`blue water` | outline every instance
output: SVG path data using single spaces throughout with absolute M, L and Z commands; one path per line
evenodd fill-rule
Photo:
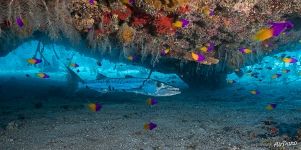
M 85 128 L 100 132 L 105 123 L 109 124 L 104 134 L 112 136 L 111 140 L 119 136 L 114 143 L 107 142 L 108 146 L 115 145 L 118 150 L 123 143 L 127 148 L 138 149 L 146 149 L 150 146 L 155 149 L 161 146 L 162 149 L 204 149 L 203 145 L 207 142 L 209 149 L 229 149 L 237 147 L 243 149 L 271 149 L 275 142 L 301 142 L 301 98 L 300 81 L 301 71 L 300 62 L 294 63 L 284 63 L 280 57 L 291 57 L 301 60 L 301 50 L 285 52 L 265 57 L 257 63 L 249 66 L 245 66 L 234 72 L 227 75 L 228 84 L 221 88 L 209 89 L 205 87 L 191 88 L 177 75 L 157 72 L 152 72 L 150 78 L 180 88 L 181 94 L 168 97 L 154 97 L 126 92 L 116 92 L 100 93 L 89 89 L 75 90 L 69 87 L 65 65 L 76 63 L 80 66 L 72 69 L 79 77 L 85 80 L 96 80 L 98 72 L 109 78 L 124 78 L 129 75 L 135 78 L 147 78 L 151 71 L 146 68 L 129 63 L 115 62 L 101 58 L 92 58 L 82 55 L 73 49 L 58 45 L 45 45 L 42 54 L 37 53 L 36 58 L 45 58 L 41 64 L 35 65 L 28 64 L 26 60 L 33 57 L 39 41 L 30 41 L 23 44 L 6 56 L 0 58 L 0 92 L 1 96 L 0 103 L 0 140 L 3 144 L 0 149 L 19 149 L 25 144 L 20 141 L 30 142 L 36 140 L 32 138 L 25 139 L 26 136 L 31 136 L 25 131 L 35 131 L 43 135 L 49 132 L 55 136 L 60 134 L 52 130 L 48 131 L 49 125 L 62 123 L 62 126 L 75 126 L 82 129 L 82 120 Z M 87 103 L 96 102 L 103 104 L 103 108 L 100 112 L 92 113 L 87 108 Z M 67 132 L 67 138 L 75 139 L 82 136 L 86 132 L 76 133 L 65 128 L 60 128 L 61 132 Z M 157 123 L 158 128 L 150 132 L 143 132 L 143 124 L 149 121 Z M 147 106 L 145 101 L 149 98 L 155 98 L 160 102 L 155 106 Z M 144 139 L 148 144 L 124 140 L 130 134 L 136 134 L 127 139 Z M 36 144 L 42 149 L 49 149 L 52 145 L 45 145 L 42 140 L 38 140 Z M 46 73 L 51 77 L 43 80 L 35 75 L 40 72 Z M 34 126 L 34 121 L 43 124 L 47 131 Z M 17 130 L 10 130 L 12 123 L 18 123 Z M 276 107 L 271 110 L 266 109 L 269 104 L 276 104 Z M 92 145 L 97 146 L 99 142 L 87 141 Z M 75 123 L 60 122 L 62 118 Z M 44 136 L 40 139 L 48 140 L 53 137 Z M 209 142 L 205 139 L 197 137 L 207 135 Z M 182 141 L 184 146 L 177 146 L 178 141 Z M 259 94 L 251 94 L 251 90 L 256 90 Z M 10 143 L 10 139 L 17 140 L 17 143 Z M 271 78 L 276 74 L 282 74 L 277 78 Z M 299 144 L 287 148 L 298 148 Z M 92 123 L 100 123 L 96 128 Z M 76 143 L 74 149 L 81 148 Z M 62 138 L 65 143 L 71 142 Z

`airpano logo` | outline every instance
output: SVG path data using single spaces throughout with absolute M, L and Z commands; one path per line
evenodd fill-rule
M 275 142 L 274 147 L 283 147 L 294 146 L 298 144 L 297 141 L 291 142 L 284 141 L 280 142 Z

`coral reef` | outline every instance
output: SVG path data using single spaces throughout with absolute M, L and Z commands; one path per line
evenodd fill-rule
M 130 49 L 147 60 L 153 65 L 160 62 L 163 59 L 176 59 L 180 63 L 186 62 L 208 65 L 218 64 L 219 72 L 226 72 L 239 68 L 247 63 L 251 63 L 259 59 L 264 55 L 268 55 L 275 52 L 274 50 L 286 44 L 297 42 L 300 38 L 300 22 L 301 2 L 297 0 L 286 1 L 280 0 L 193 0 L 137 0 L 133 1 L 129 0 L 107 0 L 103 1 L 75 0 L 66 1 L 62 0 L 6 0 L 0 2 L 0 43 L 10 43 L 5 46 L 0 46 L 1 51 L 1 55 L 5 55 L 20 41 L 31 38 L 37 32 L 44 33 L 53 41 L 67 38 L 70 43 L 77 44 L 79 40 L 84 40 L 91 52 L 95 52 L 95 48 L 102 53 L 112 52 L 112 47 L 118 49 Z M 270 22 L 286 21 L 287 19 L 296 25 L 288 34 L 278 36 L 263 42 L 254 41 L 253 38 L 256 32 L 263 28 L 268 27 Z M 214 43 L 215 47 L 213 52 L 207 53 L 201 52 L 199 48 L 210 42 Z M 195 62 L 190 55 L 191 52 L 202 53 L 207 59 L 201 62 Z M 250 55 L 240 54 L 238 49 L 247 47 L 257 52 Z M 166 45 L 172 50 L 168 55 L 163 56 L 159 54 Z M 16 22 L 16 18 L 21 18 L 24 24 L 21 28 Z

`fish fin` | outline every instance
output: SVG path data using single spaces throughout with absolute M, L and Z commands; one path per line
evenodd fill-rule
M 108 77 L 100 73 L 97 73 L 96 80 L 99 80 L 108 78 Z
M 71 69 L 69 68 L 71 67 L 65 66 L 67 71 L 67 84 L 70 88 L 71 86 L 71 89 L 77 89 L 78 85 L 79 87 L 79 82 L 81 83 L 85 83 L 83 79 L 82 79 Z

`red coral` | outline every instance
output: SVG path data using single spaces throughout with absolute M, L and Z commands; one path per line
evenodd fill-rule
M 136 27 L 139 26 L 140 26 L 140 27 L 145 25 L 149 22 L 150 18 L 151 17 L 144 15 L 146 16 L 138 17 L 134 17 L 133 19 L 132 26 Z
M 122 20 L 123 21 L 124 21 L 129 18 L 132 14 L 132 11 L 128 8 L 126 8 L 125 11 L 119 10 L 112 10 L 112 14 L 114 14 L 118 15 L 118 19 Z
M 186 6 L 182 6 L 178 8 L 178 12 L 184 14 L 190 11 L 190 9 L 188 5 L 184 5 Z
M 102 17 L 102 23 L 106 25 L 110 24 L 111 22 L 111 16 L 109 12 L 105 12 L 103 16 Z
M 171 34 L 175 33 L 175 29 L 172 26 L 172 19 L 168 17 L 164 16 L 157 18 L 154 22 L 154 24 L 156 28 L 156 32 L 159 34 Z

